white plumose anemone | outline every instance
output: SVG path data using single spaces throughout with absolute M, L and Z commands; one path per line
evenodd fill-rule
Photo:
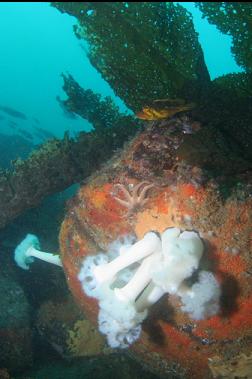
M 23 241 L 19 244 L 15 250 L 14 254 L 14 258 L 18 266 L 28 271 L 30 264 L 34 262 L 34 257 L 39 259 L 58 266 L 62 267 L 62 263 L 59 254 L 55 254 L 46 252 L 40 250 L 40 244 L 38 239 L 36 235 L 31 234 L 27 234 Z
M 169 228 L 163 232 L 161 236 L 155 232 L 148 232 L 140 241 L 133 243 L 132 239 L 127 238 L 121 244 L 117 241 L 110 245 L 107 254 L 101 253 L 86 258 L 79 274 L 79 279 L 86 294 L 97 299 L 100 307 L 98 318 L 99 330 L 106 335 L 108 343 L 113 348 L 126 348 L 140 337 L 141 329 L 141 324 L 148 314 L 148 309 L 166 293 L 177 295 L 181 297 L 183 311 L 188 312 L 191 317 L 197 320 L 218 313 L 219 307 L 220 287 L 213 274 L 205 271 L 199 272 L 199 280 L 189 288 L 185 285 L 185 279 L 189 278 L 198 269 L 204 248 L 203 242 L 197 233 L 192 231 L 182 231 L 178 228 Z

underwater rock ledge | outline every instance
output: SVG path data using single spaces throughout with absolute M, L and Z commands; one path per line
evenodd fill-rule
M 66 134 L 63 140 L 55 139 L 48 141 L 35 151 L 25 160 L 18 159 L 13 162 L 13 168 L 9 170 L 0 170 L 0 211 L 1 215 L 0 224 L 0 228 L 4 227 L 18 216 L 28 209 L 38 206 L 46 196 L 62 191 L 73 184 L 83 181 L 91 174 L 100 167 L 133 135 L 138 131 L 132 120 L 131 116 L 126 117 L 127 126 L 124 118 L 121 127 L 117 125 L 120 121 L 120 115 L 119 114 L 116 125 L 101 131 L 84 132 L 79 134 L 78 138 L 71 138 Z

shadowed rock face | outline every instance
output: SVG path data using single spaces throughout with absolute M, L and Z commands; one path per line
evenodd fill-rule
M 60 241 L 63 263 L 69 286 L 77 301 L 89 319 L 97 325 L 98 306 L 95 300 L 87 297 L 83 292 L 77 277 L 84 257 L 105 249 L 110 242 L 127 233 L 135 234 L 139 240 L 147 232 L 151 230 L 162 232 L 168 227 L 173 226 L 188 230 L 198 230 L 205 243 L 205 251 L 199 268 L 212 271 L 221 285 L 222 292 L 221 303 L 221 312 L 216 316 L 200 321 L 191 320 L 180 308 L 179 299 L 174 296 L 164 296 L 152 309 L 148 318 L 144 321 L 141 338 L 131 348 L 136 356 L 160 374 L 172 373 L 181 378 L 193 379 L 212 378 L 211 370 L 207 359 L 217 355 L 221 360 L 229 359 L 228 354 L 234 357 L 241 352 L 248 356 L 251 349 L 252 264 L 249 241 L 251 231 L 252 203 L 249 193 L 251 189 L 250 176 L 242 161 L 238 162 L 231 149 L 222 145 L 226 142 L 217 131 L 209 130 L 204 126 L 194 134 L 194 121 L 183 116 L 178 116 L 172 120 L 152 123 L 126 147 L 120 157 L 115 157 L 81 189 L 69 205 L 69 209 L 61 228 Z M 128 208 L 115 198 L 124 199 L 124 192 L 118 182 L 126 187 L 130 184 L 135 185 L 143 181 L 155 183 L 155 187 L 150 188 L 145 197 L 147 201 L 130 213 Z M 191 145 L 191 154 L 185 154 L 189 149 Z
M 16 281 L 13 272 L 5 268 L 5 273 L 0 272 L 0 306 L 1 310 L 0 321 L 0 366 L 11 370 L 14 368 L 18 370 L 28 367 L 32 364 L 33 357 L 32 346 L 32 333 L 30 319 L 30 307 L 26 297 L 22 288 Z

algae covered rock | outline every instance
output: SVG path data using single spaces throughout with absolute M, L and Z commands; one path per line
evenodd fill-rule
M 200 263 L 200 269 L 213 272 L 221 287 L 220 313 L 203 320 L 194 320 L 182 311 L 180 301 L 175 295 L 165 296 L 154 305 L 143 325 L 140 339 L 130 346 L 129 351 L 138 359 L 160 375 L 173 375 L 178 378 L 203 379 L 213 379 L 211 361 L 217 354 L 223 361 L 234 358 L 240 353 L 249 356 L 251 349 L 252 266 L 250 241 L 252 214 L 251 189 L 251 177 L 242 165 L 230 164 L 231 151 L 227 148 L 223 151 L 222 144 L 226 142 L 217 136 L 205 134 L 205 158 L 203 148 L 200 153 L 204 160 L 198 159 L 196 149 L 194 162 L 190 161 L 190 155 L 182 155 L 183 145 L 188 143 L 189 136 L 191 145 L 200 140 L 198 133 L 184 134 L 183 124 L 188 131 L 188 123 L 192 128 L 194 120 L 177 117 L 167 121 L 157 121 L 136 137 L 118 157 L 114 157 L 102 170 L 91 177 L 88 183 L 81 187 L 77 195 L 73 200 L 61 228 L 60 237 L 61 255 L 70 290 L 86 316 L 97 326 L 98 305 L 95 299 L 88 297 L 83 291 L 78 277 L 84 257 L 107 250 L 109 244 L 125 234 L 133 235 L 139 240 L 150 230 L 161 233 L 169 227 L 175 227 L 185 230 L 197 230 L 204 241 L 205 248 L 203 257 Z M 153 184 L 145 195 L 144 201 L 130 212 L 125 201 L 125 189 L 132 188 L 143 182 Z M 214 153 L 221 163 L 222 169 L 213 176 L 210 169 Z M 230 184 L 230 176 L 233 180 Z
M 33 358 L 32 345 L 32 334 L 30 318 L 30 307 L 24 292 L 20 285 L 17 283 L 12 275 L 8 276 L 1 273 L 0 278 L 0 342 L 0 367 L 4 367 L 11 370 L 16 369 L 23 369 L 30 366 L 32 363 Z

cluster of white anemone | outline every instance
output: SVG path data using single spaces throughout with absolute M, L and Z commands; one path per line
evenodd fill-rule
M 106 335 L 109 346 L 123 348 L 127 347 L 139 338 L 141 331 L 141 323 L 147 317 L 149 308 L 160 299 L 162 295 L 166 293 L 178 295 L 181 299 L 182 311 L 188 312 L 193 319 L 199 320 L 216 314 L 219 309 L 220 287 L 212 272 L 199 271 L 197 281 L 190 287 L 184 283 L 198 269 L 204 248 L 202 241 L 197 233 L 192 231 L 182 231 L 177 228 L 169 228 L 163 232 L 161 236 L 155 232 L 148 232 L 140 241 L 135 242 L 134 238 L 129 236 L 115 242 L 110 245 L 107 252 L 87 257 L 84 261 L 79 276 L 84 291 L 87 295 L 97 299 L 100 307 L 98 319 L 99 330 Z M 62 267 L 59 255 L 41 251 L 38 239 L 35 235 L 28 234 L 15 250 L 15 261 L 21 267 L 27 270 L 36 257 Z
M 89 296 L 97 299 L 100 307 L 98 316 L 99 330 L 106 335 L 108 343 L 111 347 L 126 348 L 140 337 L 141 329 L 141 324 L 148 314 L 148 309 L 166 293 L 173 294 L 180 296 L 182 304 L 182 310 L 189 313 L 191 317 L 197 320 L 216 314 L 219 308 L 220 287 L 213 274 L 206 271 L 200 271 L 197 282 L 190 287 L 185 284 L 185 280 L 191 277 L 194 272 L 198 269 L 204 248 L 203 242 L 197 233 L 192 231 L 182 231 L 178 228 L 168 228 L 161 234 L 150 231 L 140 240 L 134 243 L 132 237 L 125 237 L 123 241 L 118 240 L 109 246 L 108 252 L 87 257 L 84 261 L 79 276 L 84 292 Z

